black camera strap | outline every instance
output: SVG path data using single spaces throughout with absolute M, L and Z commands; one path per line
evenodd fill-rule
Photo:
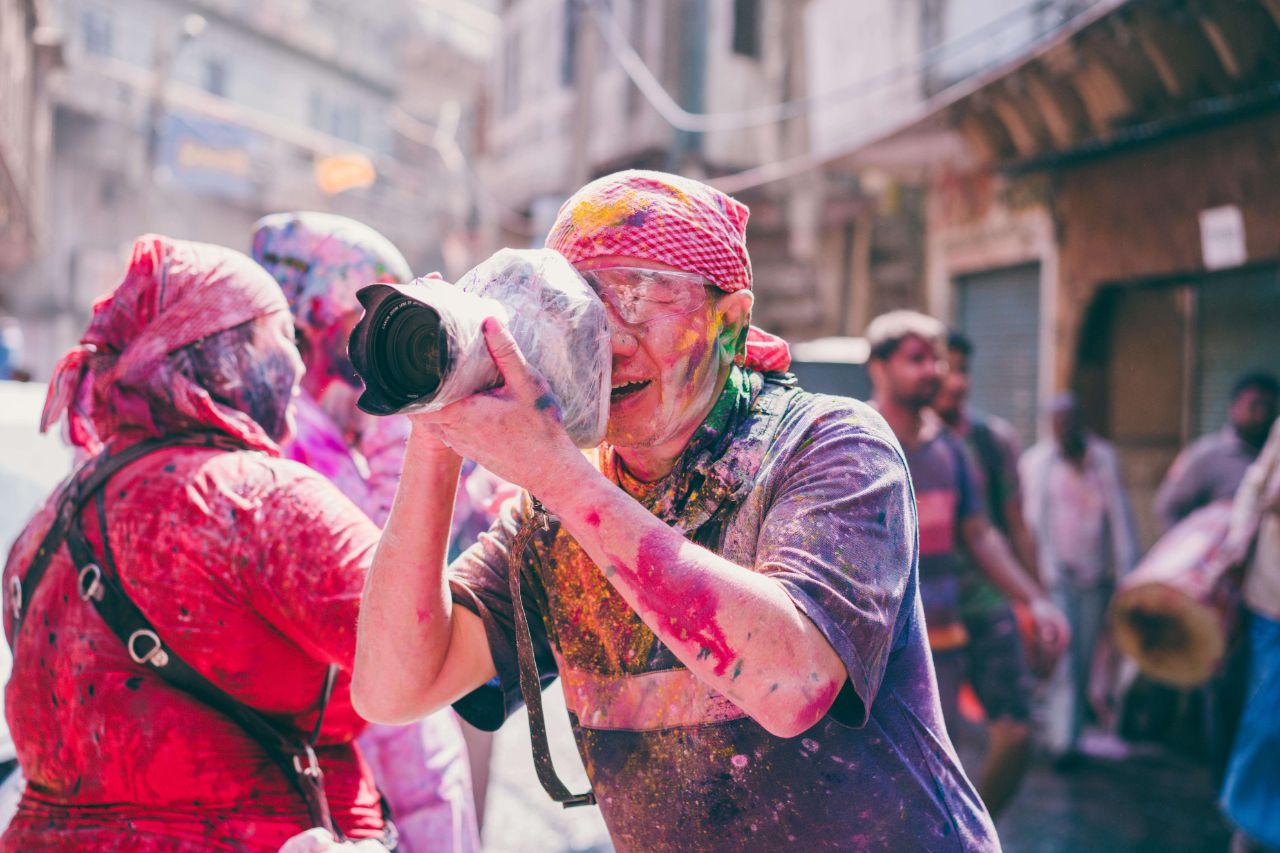
M 524 520 L 512 545 L 508 570 L 509 587 L 513 608 L 520 691 L 528 712 L 530 736 L 535 770 L 540 783 L 551 799 L 567 808 L 575 806 L 596 804 L 595 794 L 590 790 L 581 794 L 572 794 L 556 772 L 550 751 L 541 696 L 541 688 L 527 616 L 522 597 L 521 583 L 525 562 L 524 558 L 531 545 L 535 532 L 548 530 L 550 526 L 548 512 L 536 499 L 531 497 L 531 508 L 528 518 Z
M 557 774 L 551 757 L 541 697 L 541 685 L 521 589 L 527 553 L 537 559 L 536 549 L 531 547 L 536 534 L 550 530 L 550 514 L 536 498 L 530 495 L 530 511 L 522 521 L 509 552 L 508 581 L 513 610 L 520 691 L 528 712 L 533 759 L 539 782 L 551 798 L 566 807 L 597 804 L 593 790 L 573 795 Z M 729 519 L 746 495 L 745 491 L 723 501 L 700 526 L 687 535 L 690 540 L 719 553 L 724 532 Z M 799 392 L 792 376 L 775 380 L 783 388 L 774 403 L 765 410 L 756 439 L 767 446 L 776 438 L 782 418 Z M 753 483 L 762 460 L 763 454 L 742 471 L 745 482 Z

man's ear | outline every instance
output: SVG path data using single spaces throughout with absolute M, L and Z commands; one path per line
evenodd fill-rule
M 722 334 L 726 340 L 731 343 L 737 340 L 750 323 L 751 312 L 754 301 L 754 294 L 749 290 L 745 289 L 722 295 L 717 302 L 716 307 L 721 319 Z
M 868 360 L 866 364 L 868 375 L 871 381 L 873 392 L 884 387 L 885 383 L 884 364 L 882 360 L 874 358 Z
M 720 296 L 716 304 L 716 309 L 720 317 L 720 352 L 725 355 L 726 363 L 733 361 L 744 349 L 747 330 L 749 326 L 754 297 L 752 291 L 744 289 Z
M 721 314 L 726 328 L 741 328 L 749 324 L 754 298 L 753 292 L 747 288 L 721 296 L 718 302 L 717 307 Z

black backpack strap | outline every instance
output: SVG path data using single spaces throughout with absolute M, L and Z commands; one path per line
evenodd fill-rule
M 980 463 L 985 470 L 987 490 L 986 499 L 991 522 L 999 529 L 1004 530 L 1004 512 L 1007 499 L 1003 474 L 1004 456 L 995 433 L 985 419 L 974 419 L 971 425 L 971 433 Z
M 521 584 L 526 552 L 531 547 L 534 533 L 550 528 L 546 511 L 537 500 L 531 498 L 532 504 L 529 516 L 523 521 L 511 548 L 508 569 L 509 588 L 513 609 L 520 690 L 527 709 L 535 770 L 540 783 L 552 800 L 566 807 L 596 804 L 595 794 L 590 790 L 581 794 L 572 794 L 556 772 L 550 751 L 541 696 L 541 687 L 526 610 L 523 603 Z
M 11 613 L 10 648 L 14 649 L 26 606 L 30 603 L 54 555 L 63 542 L 73 518 L 77 515 L 90 495 L 103 488 L 110 477 L 137 459 L 162 448 L 176 446 L 195 446 L 216 447 L 229 450 L 241 450 L 244 446 L 228 436 L 217 433 L 191 433 L 144 440 L 114 453 L 103 452 L 79 468 L 65 484 L 52 522 L 26 571 L 20 579 L 16 574 L 10 578 L 5 593 L 6 604 Z
M 327 829 L 340 841 L 344 837 L 332 817 L 325 792 L 323 776 L 314 748 L 339 669 L 335 664 L 328 668 L 318 702 L 316 724 L 308 737 L 292 731 L 228 694 L 194 669 L 166 644 L 151 623 L 123 589 L 108 540 L 103 489 L 98 489 L 93 496 L 102 545 L 103 559 L 99 561 L 82 529 L 78 513 L 71 520 L 65 537 L 78 572 L 77 589 L 82 600 L 92 604 L 109 628 L 125 646 L 130 658 L 140 666 L 149 666 L 169 684 L 193 696 L 230 718 L 263 748 L 300 793 L 314 825 Z

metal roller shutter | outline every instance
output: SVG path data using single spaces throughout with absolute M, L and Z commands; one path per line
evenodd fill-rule
M 1024 447 L 1032 443 L 1036 437 L 1039 368 L 1040 272 L 1038 263 L 958 277 L 955 281 L 956 324 L 973 341 L 975 350 L 970 367 L 972 405 L 978 409 L 1007 419 L 1016 429 Z
M 1216 430 L 1225 423 L 1231 387 L 1241 374 L 1256 370 L 1265 370 L 1280 376 L 1280 268 L 1235 272 L 1201 281 L 1198 287 L 1197 334 L 1198 341 L 1194 390 L 1193 429 L 1197 435 Z

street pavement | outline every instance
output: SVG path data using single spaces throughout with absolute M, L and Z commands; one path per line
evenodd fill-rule
M 1112 758 L 1091 757 L 1070 773 L 1056 773 L 1043 758 L 1036 761 L 1020 793 L 997 825 L 1006 853 L 1225 853 L 1230 835 L 1217 810 L 1215 789 L 1208 770 L 1200 763 L 1150 751 Z M 523 711 L 507 722 L 496 739 L 484 837 L 486 853 L 601 853 L 613 850 L 596 807 L 561 808 L 543 793 L 532 767 L 526 716 Z M 575 793 L 585 789 L 586 779 L 566 720 L 563 699 L 557 684 L 544 695 L 552 753 L 562 778 Z

